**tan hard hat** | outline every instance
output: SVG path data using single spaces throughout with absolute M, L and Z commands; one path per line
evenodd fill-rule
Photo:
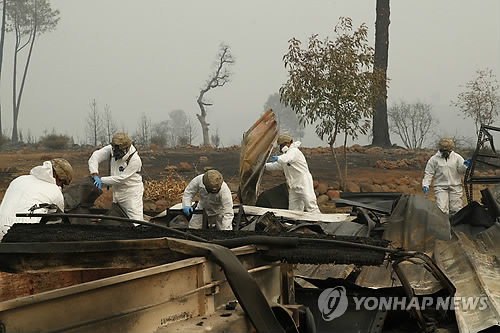
M 131 141 L 129 137 L 126 133 L 122 132 L 121 132 L 114 134 L 112 138 L 112 145 L 114 146 L 118 145 L 121 149 L 126 149 L 130 147 L 131 145 Z
M 71 165 L 66 159 L 60 158 L 56 158 L 51 160 L 52 167 L 58 178 L 62 181 L 64 185 L 68 185 L 71 183 L 73 175 L 73 169 Z
M 439 149 L 441 150 L 445 150 L 450 151 L 454 148 L 455 144 L 451 138 L 449 137 L 442 137 L 439 142 Z
M 282 145 L 290 142 L 293 141 L 293 138 L 287 134 L 282 134 L 278 137 L 277 142 L 277 143 L 280 147 Z
M 215 193 L 219 191 L 221 187 L 223 182 L 223 177 L 222 175 L 219 171 L 211 169 L 213 170 L 208 170 L 204 175 L 202 179 L 205 187 L 208 192 Z

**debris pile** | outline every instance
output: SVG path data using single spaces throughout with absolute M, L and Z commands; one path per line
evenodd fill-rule
M 177 174 L 169 174 L 166 179 L 158 180 L 146 180 L 144 183 L 144 199 L 157 200 L 166 200 L 170 202 L 177 202 L 181 201 L 182 195 L 184 190 L 189 183 L 181 176 Z

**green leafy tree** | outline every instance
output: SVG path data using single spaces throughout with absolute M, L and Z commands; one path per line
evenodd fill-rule
M 284 105 L 280 100 L 280 93 L 276 93 L 269 96 L 264 106 L 264 112 L 270 109 L 272 109 L 275 115 L 278 126 L 280 133 L 286 133 L 292 136 L 292 137 L 301 139 L 304 135 L 304 125 L 301 124 L 296 114 L 293 109 Z
M 14 33 L 13 72 L 13 118 L 12 141 L 18 142 L 18 129 L 17 122 L 28 71 L 35 42 L 37 37 L 52 30 L 56 27 L 59 20 L 59 11 L 52 9 L 48 0 L 16 0 L 7 2 L 8 7 L 7 12 L 9 19 L 8 31 Z M 21 71 L 21 79 L 18 84 L 18 74 L 20 63 L 20 53 L 27 48 L 27 53 L 24 63 L 24 67 Z
M 373 114 L 373 107 L 375 100 L 384 84 L 383 75 L 378 71 L 373 71 L 374 57 L 374 49 L 369 46 L 367 38 L 368 29 L 364 23 L 355 31 L 352 27 L 352 22 L 350 18 L 341 17 L 334 30 L 337 35 L 336 40 L 320 40 L 317 35 L 312 35 L 309 39 L 307 48 L 302 49 L 300 41 L 294 38 L 289 41 L 289 51 L 284 57 L 284 64 L 288 71 L 289 77 L 287 81 L 280 89 L 282 102 L 293 109 L 303 123 L 314 124 L 316 134 L 328 143 L 337 167 L 338 174 L 342 187 L 347 177 L 347 159 L 345 147 L 349 136 L 354 139 L 361 134 L 366 134 L 370 127 L 370 119 Z M 334 147 L 339 133 L 344 133 L 344 152 L 345 172 L 343 177 L 336 155 Z
M 497 119 L 499 112 L 500 101 L 498 80 L 491 69 L 476 70 L 476 77 L 465 84 L 465 91 L 459 93 L 456 101 L 452 101 L 451 104 L 459 109 L 464 116 L 471 118 L 474 120 L 476 131 L 478 133 L 481 125 L 491 125 Z

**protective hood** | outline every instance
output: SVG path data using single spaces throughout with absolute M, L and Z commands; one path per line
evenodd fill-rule
M 299 148 L 301 144 L 301 142 L 299 141 L 294 141 L 296 142 L 292 142 L 292 145 L 291 143 L 290 148 Z
M 56 180 L 53 176 L 53 172 L 52 163 L 49 161 L 45 161 L 42 166 L 37 166 L 31 169 L 30 174 L 41 180 L 45 181 L 49 183 L 56 184 Z

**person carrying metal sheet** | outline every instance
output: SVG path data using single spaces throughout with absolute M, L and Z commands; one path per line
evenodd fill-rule
M 59 210 L 64 213 L 64 199 L 62 191 L 62 186 L 70 184 L 73 176 L 73 168 L 67 160 L 60 158 L 56 158 L 49 161 L 45 161 L 43 165 L 32 168 L 29 175 L 23 175 L 16 178 L 9 184 L 3 199 L 0 205 L 0 241 L 14 223 L 38 223 L 42 217 L 16 217 L 16 213 L 28 213 L 30 209 L 37 206 L 37 213 L 51 213 Z
M 307 162 L 304 155 L 299 149 L 301 142 L 299 141 L 293 142 L 292 137 L 286 134 L 283 134 L 278 137 L 277 143 L 282 154 L 279 156 L 272 156 L 269 162 L 265 164 L 265 169 L 270 171 L 277 170 L 283 170 L 289 190 L 289 210 L 293 210 L 320 213 L 314 191 L 312 174 L 309 171 Z
M 183 212 L 187 217 L 192 216 L 189 222 L 189 228 L 198 229 L 202 229 L 202 214 L 193 214 L 192 202 L 195 195 L 199 193 L 199 201 L 196 209 L 204 209 L 208 217 L 208 224 L 215 224 L 218 230 L 232 230 L 232 221 L 234 216 L 233 207 L 233 199 L 228 185 L 224 182 L 223 177 L 219 171 L 212 169 L 203 174 L 199 175 L 192 179 L 184 191 L 182 200 Z
M 453 214 L 459 211 L 463 206 L 462 192 L 463 192 L 461 176 L 465 171 L 471 162 L 471 158 L 464 161 L 463 157 L 459 154 L 453 151 L 455 145 L 452 139 L 448 137 L 441 137 L 439 144 L 439 151 L 429 159 L 426 165 L 424 177 L 422 181 L 422 186 L 424 194 L 428 194 L 429 187 L 433 181 L 436 204 L 441 211 L 446 214 Z
M 144 188 L 140 172 L 143 165 L 136 148 L 132 144 L 130 139 L 126 133 L 117 133 L 113 135 L 111 144 L 97 150 L 93 153 L 88 161 L 89 169 L 90 173 L 94 180 L 94 185 L 101 190 L 103 184 L 112 187 L 113 195 L 113 204 L 117 205 L 124 211 L 128 218 L 138 220 L 143 220 L 143 196 Z M 98 169 L 100 162 L 109 161 L 110 165 L 110 175 L 100 178 Z

